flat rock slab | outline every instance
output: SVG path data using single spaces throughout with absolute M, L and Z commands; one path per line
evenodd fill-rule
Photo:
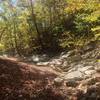
M 84 72 L 86 73 L 84 74 L 91 75 L 95 73 L 97 72 L 94 70 L 88 70 Z
M 83 74 L 79 71 L 74 71 L 72 72 L 71 72 L 65 75 L 64 78 L 64 79 L 69 80 L 69 79 L 73 79 L 80 78 L 78 79 L 83 78 Z
M 94 67 L 92 66 L 84 66 L 86 67 L 78 68 L 79 71 L 83 72 L 89 69 L 92 69 Z

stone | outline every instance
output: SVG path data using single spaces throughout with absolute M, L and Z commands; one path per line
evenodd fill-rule
M 63 67 L 67 67 L 68 63 L 67 61 L 64 61 L 62 65 Z
M 92 66 L 86 66 L 82 68 L 78 68 L 79 71 L 83 72 L 89 69 L 92 69 L 94 67 Z
M 34 54 L 32 57 L 33 62 L 39 62 L 39 58 L 37 54 L 36 57 Z
M 97 82 L 95 85 L 98 87 L 100 87 L 100 82 Z
M 80 63 L 80 64 L 75 65 L 78 67 L 76 68 L 83 68 L 84 66 L 84 65 Z
M 94 78 L 90 78 L 85 80 L 84 80 L 82 84 L 85 85 L 93 85 L 98 81 Z
M 49 62 L 40 62 L 36 64 L 39 66 L 45 66 L 49 64 Z
M 65 79 L 67 80 L 72 79 L 79 80 L 83 79 L 83 74 L 79 71 L 74 71 L 72 72 L 71 72 L 65 75 L 64 78 Z
M 71 63 L 76 62 L 78 62 L 83 59 L 82 58 L 80 55 L 75 55 L 69 58 L 69 59 Z
M 74 68 L 70 68 L 68 72 L 70 73 L 76 71 L 77 69 L 75 66 Z
M 7 54 L 3 54 L 3 57 L 7 58 L 9 56 Z
M 85 95 L 83 95 L 87 98 L 84 100 L 100 100 L 100 91 L 98 87 L 94 86 L 89 86 L 91 87 L 87 88 L 87 91 Z M 99 96 L 99 99 L 96 98 Z
M 49 60 L 50 58 L 45 54 L 41 55 L 33 55 L 32 58 L 33 62 L 44 62 Z
M 95 68 L 96 72 L 100 73 L 100 68 Z
M 66 53 L 62 53 L 61 55 L 61 59 L 65 59 L 72 55 L 74 55 L 74 51 L 70 51 Z
M 74 80 L 70 80 L 66 81 L 66 86 L 69 87 L 76 87 L 78 84 L 78 82 Z
M 62 85 L 64 81 L 62 78 L 55 78 L 54 81 L 54 85 L 57 86 L 62 86 Z
M 60 65 L 62 64 L 62 61 L 59 59 L 54 59 L 51 63 L 51 64 Z
M 84 72 L 86 73 L 84 74 L 91 75 L 96 73 L 96 71 L 94 70 L 88 70 Z
M 44 54 L 39 56 L 40 57 L 40 61 L 44 62 L 50 60 L 50 57 L 48 55 Z
M 69 55 L 70 54 L 66 54 L 62 56 L 61 55 L 61 59 L 64 59 L 68 57 Z
M 96 82 L 100 82 L 100 74 L 94 74 L 93 77 L 96 81 Z

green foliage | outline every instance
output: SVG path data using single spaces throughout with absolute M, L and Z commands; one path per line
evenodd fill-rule
M 0 50 L 2 51 L 4 49 L 4 45 L 2 44 L 0 44 Z
M 100 21 L 100 13 L 99 8 L 100 10 L 100 5 L 99 0 L 92 0 L 88 1 L 80 0 L 68 0 L 68 5 L 65 10 L 67 15 L 66 25 L 65 26 L 67 30 L 65 31 L 70 31 L 70 33 L 66 32 L 64 32 L 64 37 L 65 35 L 64 41 L 61 42 L 61 46 L 63 44 L 64 47 L 72 45 L 77 46 L 75 45 L 81 46 L 86 44 L 94 40 L 94 41 L 96 40 L 100 40 L 100 27 L 99 29 Z
M 49 0 L 37 0 L 33 3 L 32 0 L 24 0 L 18 1 L 16 5 L 12 5 L 14 4 L 9 0 L 7 1 L 1 1 L 0 4 L 0 9 L 1 7 L 0 14 L 0 41 L 3 46 L 4 44 L 4 50 L 7 51 L 14 51 L 12 52 L 17 53 L 20 55 L 27 55 L 33 53 L 33 51 L 43 50 L 44 51 L 53 51 L 53 50 L 57 51 L 60 47 L 62 48 L 71 47 L 71 46 L 75 47 L 84 45 L 92 41 L 96 41 L 100 40 L 100 13 L 99 8 L 100 10 L 100 5 L 99 0 Z

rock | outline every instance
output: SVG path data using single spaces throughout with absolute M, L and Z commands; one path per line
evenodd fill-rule
M 78 62 L 83 59 L 82 58 L 80 55 L 75 55 L 71 57 L 70 56 L 69 60 L 72 64 L 74 62 Z
M 91 75 L 96 73 L 96 71 L 94 70 L 88 70 L 84 72 L 86 73 L 84 74 Z
M 54 85 L 57 86 L 62 86 L 62 85 L 64 81 L 62 78 L 55 78 L 54 81 Z
M 7 54 L 3 54 L 3 57 L 7 58 L 9 56 Z
M 100 82 L 97 82 L 95 85 L 98 87 L 100 87 Z
M 79 80 L 83 79 L 83 74 L 79 71 L 75 71 L 71 72 L 65 75 L 64 78 L 64 79 L 68 80 L 72 79 L 75 80 Z
M 69 57 L 70 56 L 74 55 L 75 53 L 75 51 L 73 50 L 68 52 L 63 53 L 65 52 L 61 53 L 60 57 L 61 59 L 65 59 Z
M 38 55 L 35 56 L 34 54 L 32 57 L 32 61 L 35 62 L 39 62 L 39 60 L 40 60 Z
M 96 72 L 100 73 L 100 68 L 95 68 Z
M 45 54 L 44 54 L 40 56 L 40 59 L 42 62 L 47 61 L 51 58 L 47 55 Z
M 45 54 L 41 55 L 33 55 L 32 58 L 33 62 L 37 62 L 35 63 L 39 62 L 43 62 L 49 60 L 49 57 Z
M 89 69 L 93 69 L 93 66 L 84 66 L 86 67 L 81 68 L 83 67 L 77 69 L 82 72 L 83 72 Z
M 84 67 L 83 63 L 80 63 L 76 64 L 76 65 L 78 69 L 80 68 L 83 68 Z
M 67 67 L 68 66 L 68 62 L 66 61 L 64 61 L 62 65 L 62 67 Z
M 95 85 L 91 86 L 87 89 L 86 95 L 85 93 L 84 97 L 85 95 L 85 100 L 100 100 L 100 87 L 96 87 Z
M 62 59 L 64 59 L 68 57 L 70 55 L 68 54 L 64 54 L 66 55 L 62 55 L 61 58 Z
M 51 63 L 50 61 L 50 64 L 59 65 L 63 64 L 61 63 L 63 62 L 59 59 L 53 59 Z
M 76 87 L 78 84 L 78 82 L 74 80 L 70 80 L 66 81 L 66 86 L 69 87 Z
M 82 85 L 84 86 L 89 85 L 87 86 L 93 85 L 97 82 L 99 81 L 95 78 L 88 78 L 90 79 L 83 80 Z
M 46 66 L 50 63 L 48 62 L 40 62 L 36 64 L 39 66 Z
M 96 81 L 96 82 L 100 82 L 100 74 L 94 74 L 93 77 Z
M 50 67 L 54 68 L 56 67 L 52 64 L 49 64 Z
M 93 50 L 94 47 L 90 45 L 86 45 L 83 50 L 84 50 L 84 52 L 90 51 Z

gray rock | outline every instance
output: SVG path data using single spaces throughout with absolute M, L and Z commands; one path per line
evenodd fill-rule
M 88 70 L 84 72 L 86 73 L 84 74 L 91 75 L 95 73 L 97 72 L 94 70 Z
M 79 71 L 84 72 L 85 71 L 93 68 L 93 66 L 86 66 L 82 68 L 78 68 Z
M 40 60 L 38 55 L 33 55 L 32 57 L 32 61 L 35 62 L 39 62 L 39 60 Z
M 62 65 L 63 67 L 67 67 L 68 66 L 68 62 L 66 61 L 64 61 Z
M 80 63 L 79 63 L 76 65 L 78 69 L 79 67 L 80 69 L 84 67 L 84 65 Z
M 50 63 L 48 62 L 40 62 L 36 64 L 39 66 L 46 66 Z
M 63 84 L 64 80 L 61 78 L 55 78 L 54 80 L 54 84 L 57 86 L 61 86 Z
M 78 82 L 74 80 L 70 80 L 66 81 L 66 86 L 69 87 L 76 87 L 78 84 Z
M 61 65 L 62 63 L 63 62 L 59 59 L 54 59 L 49 63 L 52 64 L 57 65 Z
M 43 62 L 49 60 L 49 57 L 45 54 L 41 55 L 33 55 L 32 58 L 33 62 Z
M 71 72 L 64 76 L 64 79 L 68 80 L 73 79 L 78 79 L 76 80 L 80 79 L 79 80 L 83 78 L 83 73 L 82 73 L 79 71 L 75 71 Z
M 62 53 L 60 58 L 63 59 L 65 59 L 74 54 L 74 51 L 70 51 L 66 53 Z
M 95 68 L 96 72 L 100 73 L 100 68 Z
M 48 55 L 44 54 L 40 56 L 42 62 L 43 61 L 48 61 L 50 58 Z
M 5 58 L 9 56 L 7 54 L 3 54 L 4 59 Z
M 68 72 L 70 73 L 76 71 L 77 71 L 76 65 L 74 68 L 71 67 Z
M 100 82 L 97 82 L 95 85 L 98 87 L 100 87 Z

